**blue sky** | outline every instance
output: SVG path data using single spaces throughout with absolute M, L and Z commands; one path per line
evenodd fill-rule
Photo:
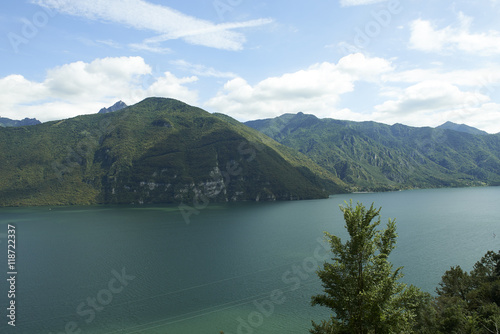
M 172 97 L 213 112 L 222 112 L 242 121 L 279 116 L 284 113 L 304 112 L 322 117 L 360 121 L 371 120 L 389 124 L 400 123 L 415 126 L 436 126 L 447 121 L 469 124 L 492 133 L 500 132 L 500 0 L 429 1 L 425 0 L 318 0 L 311 1 L 281 0 L 201 0 L 179 1 L 141 0 L 21 0 L 2 2 L 0 16 L 2 65 L 0 69 L 0 116 L 16 119 L 31 117 L 46 121 L 93 113 L 122 99 L 127 104 L 136 103 L 149 96 Z

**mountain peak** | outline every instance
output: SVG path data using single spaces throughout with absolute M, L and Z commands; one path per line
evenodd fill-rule
M 108 108 L 103 108 L 97 113 L 101 113 L 100 114 L 113 112 L 126 108 L 127 106 L 124 102 L 120 100 L 110 107 Z
M 311 114 L 307 114 L 302 112 L 298 112 L 298 113 L 294 115 L 297 118 L 303 118 L 314 119 L 318 119 L 315 115 Z
M 475 135 L 487 135 L 488 133 L 484 131 L 478 129 L 467 125 L 465 124 L 459 124 L 448 121 L 443 124 L 435 128 L 441 129 L 445 129 L 472 134 Z
M 0 206 L 15 205 L 29 205 L 147 203 L 193 203 L 200 194 L 212 202 L 247 201 L 266 201 L 300 199 L 327 198 L 329 193 L 346 192 L 346 185 L 334 175 L 325 171 L 309 159 L 228 117 L 221 117 L 174 99 L 158 98 L 148 98 L 117 113 L 108 115 L 109 126 L 101 126 L 102 115 L 97 114 L 75 117 L 69 121 L 37 126 L 31 131 L 0 131 L 0 156 L 9 157 L 0 163 L 0 173 L 2 180 L 12 180 L 12 182 L 0 182 Z M 67 148 L 85 148 L 85 153 L 76 161 L 67 160 Z M 22 188 L 18 188 L 17 179 L 29 179 Z M 226 175 L 238 168 L 238 178 L 234 172 L 230 182 Z M 44 170 L 43 175 L 33 175 L 33 170 Z

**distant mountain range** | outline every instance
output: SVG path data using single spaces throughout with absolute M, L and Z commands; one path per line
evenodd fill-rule
M 349 185 L 352 191 L 378 191 L 414 188 L 444 187 L 482 185 L 500 185 L 500 135 L 491 135 L 467 126 L 447 123 L 437 128 L 418 128 L 397 124 L 391 126 L 373 122 L 355 122 L 330 119 L 319 119 L 313 115 L 299 114 L 286 114 L 276 118 L 246 122 L 246 125 L 260 131 L 279 142 L 304 154 Z
M 0 127 L 12 127 L 29 126 L 34 125 L 41 124 L 41 122 L 34 118 L 26 118 L 22 120 L 14 120 L 7 118 L 1 118 L 0 116 Z
M 0 117 L 0 127 L 12 127 L 29 126 L 41 124 L 41 122 L 35 118 L 26 118 L 22 120 L 13 120 L 8 118 L 4 118 Z M 127 107 L 127 105 L 122 101 L 118 101 L 112 106 L 108 108 L 102 108 L 98 113 L 102 114 L 105 113 L 115 112 Z
M 131 203 L 182 203 L 195 210 L 210 202 L 279 200 L 325 198 L 330 194 L 354 191 L 380 191 L 419 188 L 489 185 L 500 185 L 500 135 L 491 135 L 472 128 L 447 123 L 437 128 L 418 128 L 397 124 L 391 126 L 373 122 L 357 122 L 322 119 L 302 113 L 283 115 L 275 118 L 241 123 L 224 114 L 211 114 L 203 110 L 172 99 L 148 98 L 140 103 L 110 112 L 80 116 L 65 120 L 48 122 L 30 127 L 0 127 L 0 205 L 7 206 Z

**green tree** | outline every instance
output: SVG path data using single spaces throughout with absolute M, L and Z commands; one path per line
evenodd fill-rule
M 350 239 L 343 243 L 341 238 L 325 232 L 333 254 L 332 263 L 327 262 L 323 265 L 323 269 L 318 271 L 325 293 L 312 297 L 312 305 L 320 305 L 330 308 L 334 313 L 328 321 L 324 321 L 320 324 L 313 323 L 313 328 L 309 331 L 314 334 L 341 333 L 360 334 L 383 333 L 411 333 L 417 323 L 417 317 L 424 301 L 428 300 L 427 296 L 418 289 L 412 286 L 408 287 L 399 281 L 403 276 L 401 272 L 402 267 L 393 270 L 393 266 L 387 258 L 395 247 L 397 238 L 395 220 L 389 220 L 386 229 L 382 230 L 377 229 L 380 223 L 380 209 L 375 209 L 373 203 L 368 210 L 359 202 L 354 209 L 351 201 L 349 205 L 339 207 L 343 213 Z
M 471 276 L 467 272 L 463 271 L 459 265 L 455 267 L 451 267 L 450 270 L 446 271 L 442 278 L 436 291 L 439 296 L 454 297 L 458 298 L 468 303 L 468 295 L 473 288 L 473 282 Z
M 469 273 L 462 270 L 459 266 L 453 267 L 444 274 L 436 291 L 438 295 L 435 305 L 438 333 L 460 333 L 499 334 L 500 324 L 500 252 L 488 251 L 474 266 L 473 270 Z

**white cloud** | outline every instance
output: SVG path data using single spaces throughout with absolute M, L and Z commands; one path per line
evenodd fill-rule
M 387 73 L 382 76 L 382 81 L 386 83 L 379 96 L 387 98 L 388 100 L 375 106 L 376 112 L 372 114 L 373 119 L 389 123 L 402 123 L 417 126 L 435 126 L 448 121 L 467 124 L 493 133 L 500 131 L 500 110 L 499 105 L 491 101 L 497 94 L 500 82 L 500 66 L 493 64 L 483 64 L 484 67 L 474 69 L 445 71 L 438 69 L 418 69 Z
M 365 5 L 372 4 L 389 1 L 387 0 L 340 0 L 340 5 L 343 7 L 352 6 Z
M 144 42 L 140 43 L 131 43 L 128 45 L 132 50 L 137 51 L 145 51 L 153 53 L 163 54 L 167 54 L 172 52 L 173 51 L 169 48 L 162 47 L 157 43 L 147 43 Z
M 112 48 L 119 49 L 123 47 L 118 43 L 112 40 L 97 40 L 95 42 Z
M 72 117 L 83 114 L 96 113 L 100 108 L 108 106 L 121 99 L 128 104 L 136 103 L 149 96 L 155 96 L 175 98 L 191 104 L 198 104 L 197 92 L 190 89 L 186 86 L 196 81 L 198 77 L 179 78 L 167 71 L 159 77 L 151 77 L 151 67 L 140 57 L 98 58 L 89 63 L 79 61 L 61 66 L 48 70 L 45 80 L 41 82 L 31 81 L 20 75 L 11 75 L 0 79 L 0 98 L 2 102 L 1 116 L 16 119 L 27 117 L 34 117 L 42 121 L 52 120 Z
M 397 71 L 387 59 L 367 57 L 361 54 L 352 54 L 339 60 L 337 64 L 331 63 L 322 63 L 313 65 L 306 69 L 265 79 L 253 85 L 242 78 L 238 77 L 228 81 L 215 97 L 208 100 L 205 105 L 209 110 L 225 113 L 242 121 L 275 117 L 285 113 L 295 113 L 300 111 L 322 117 L 360 121 L 373 120 L 388 124 L 401 123 L 414 126 L 436 126 L 448 121 L 468 124 L 493 133 L 500 131 L 500 104 L 494 103 L 491 99 L 500 81 L 500 66 L 488 64 L 478 69 L 446 71 L 437 68 Z M 368 104 L 364 110 L 351 110 L 342 104 L 342 95 L 348 93 L 363 95 L 362 89 L 377 90 L 372 105 Z M 372 86 L 362 85 L 356 86 L 356 82 L 364 82 Z
M 441 29 L 436 28 L 430 21 L 419 19 L 410 23 L 411 34 L 409 46 L 410 48 L 422 51 L 429 52 L 462 51 L 479 55 L 487 56 L 500 54 L 500 32 L 495 30 L 479 33 L 472 33 L 471 30 L 472 19 L 461 13 L 459 15 L 459 25 L 455 27 L 451 25 Z
M 444 109 L 420 109 L 411 113 L 393 113 L 375 112 L 369 115 L 369 119 L 389 124 L 400 123 L 412 126 L 430 126 L 435 127 L 449 121 L 459 124 L 466 124 L 491 133 L 496 133 L 500 132 L 500 104 L 491 102 L 479 104 L 471 108 L 465 100 L 465 104 L 461 103 Z
M 165 72 L 163 77 L 158 78 L 145 92 L 140 92 L 138 97 L 134 98 L 137 100 L 141 100 L 146 97 L 152 96 L 171 97 L 180 100 L 189 104 L 196 105 L 198 102 L 198 96 L 196 92 L 189 89 L 185 84 L 196 82 L 199 79 L 195 76 L 183 78 L 178 78 L 170 72 Z
M 450 32 L 449 33 L 450 28 L 446 28 L 437 32 L 434 27 L 430 21 L 428 21 L 419 19 L 412 22 L 410 26 L 411 31 L 410 44 L 410 48 L 428 52 L 433 51 L 442 51 L 445 43 Z
M 223 78 L 235 78 L 238 76 L 234 73 L 230 72 L 222 72 L 215 69 L 214 68 L 199 64 L 193 64 L 188 62 L 184 60 L 177 60 L 169 62 L 172 64 L 183 70 L 188 71 L 198 76 L 208 77 Z
M 488 66 L 476 69 L 466 70 L 454 70 L 446 72 L 438 69 L 418 69 L 389 73 L 382 76 L 383 81 L 406 83 L 415 83 L 432 80 L 433 81 L 438 81 L 460 86 L 477 88 L 478 87 L 484 90 L 491 90 L 494 85 L 500 83 L 500 66 L 493 64 L 489 64 Z
M 2 113 L 5 117 L 7 110 L 6 106 L 23 103 L 27 104 L 44 99 L 47 93 L 47 87 L 40 83 L 32 82 L 28 80 L 21 75 L 10 75 L 1 79 L 0 80 L 0 98 L 2 101 Z
M 217 24 L 190 16 L 165 6 L 150 3 L 143 0 L 87 0 L 83 1 L 77 0 L 32 0 L 33 3 L 56 10 L 62 13 L 86 18 L 92 20 L 98 20 L 117 23 L 141 30 L 149 30 L 159 34 L 161 36 L 146 40 L 141 44 L 134 44 L 135 48 L 147 49 L 151 51 L 163 50 L 156 45 L 163 41 L 180 38 L 187 42 L 192 44 L 227 50 L 241 50 L 245 41 L 245 35 L 232 31 L 235 29 L 253 27 L 272 23 L 271 19 L 262 19 L 226 24 Z
M 415 126 L 436 126 L 448 121 L 467 124 L 492 133 L 500 132 L 500 104 L 493 103 L 490 98 L 480 86 L 475 89 L 463 90 L 456 86 L 444 81 L 427 80 L 415 84 L 403 89 L 392 89 L 391 99 L 374 107 L 375 111 L 370 117 L 374 120 L 390 124 L 399 123 Z
M 468 92 L 461 91 L 458 87 L 442 81 L 423 81 L 409 87 L 404 90 L 396 100 L 390 100 L 374 107 L 380 113 L 398 114 L 398 115 L 432 112 L 454 109 L 458 106 L 464 106 L 474 101 L 477 103 L 484 103 L 490 100 L 486 95 L 478 93 Z
M 500 133 L 500 104 L 496 103 L 486 103 L 474 108 L 467 108 L 457 111 L 451 111 L 444 114 L 444 118 L 452 121 L 458 123 L 466 123 L 471 126 L 473 126 L 490 133 Z
M 373 81 L 383 73 L 391 70 L 391 64 L 382 58 L 368 58 L 361 54 L 352 54 L 341 59 L 337 64 L 325 62 L 313 65 L 307 69 L 285 74 L 279 77 L 272 77 L 264 80 L 253 86 L 241 78 L 236 78 L 227 82 L 217 95 L 206 103 L 206 106 L 212 110 L 225 113 L 243 121 L 258 118 L 274 117 L 289 112 L 297 112 L 301 111 L 313 113 L 321 117 L 334 117 L 338 111 L 337 106 L 341 95 L 354 90 L 355 81 Z
M 100 108 L 109 106 L 120 99 L 130 105 L 150 96 L 172 97 L 193 105 L 200 105 L 197 91 L 192 86 L 199 80 L 209 80 L 213 78 L 230 78 L 217 94 L 203 103 L 208 110 L 225 113 L 242 121 L 279 116 L 284 113 L 295 113 L 301 111 L 323 117 L 361 121 L 373 120 L 389 124 L 400 123 L 416 126 L 435 126 L 448 121 L 467 124 L 491 132 L 500 132 L 500 103 L 494 99 L 500 83 L 500 66 L 485 64 L 479 69 L 446 71 L 438 68 L 397 71 L 388 60 L 352 53 L 335 63 L 319 63 L 298 71 L 268 78 L 252 84 L 230 72 L 220 72 L 213 68 L 180 60 L 173 61 L 171 65 L 190 72 L 190 76 L 182 77 L 158 69 L 153 70 L 141 57 L 122 57 L 97 59 L 88 63 L 80 61 L 49 69 L 43 81 L 32 81 L 20 75 L 10 75 L 0 79 L 1 116 L 16 119 L 35 117 L 43 121 L 67 118 L 97 112 Z M 372 100 L 366 102 L 363 110 L 352 110 L 342 104 L 344 93 L 363 98 L 367 89 Z
M 392 67 L 390 63 L 386 59 L 376 57 L 368 58 L 364 55 L 360 53 L 355 53 L 340 59 L 337 67 L 341 72 L 350 74 L 355 80 L 372 81 L 378 81 L 381 75 L 392 71 Z

